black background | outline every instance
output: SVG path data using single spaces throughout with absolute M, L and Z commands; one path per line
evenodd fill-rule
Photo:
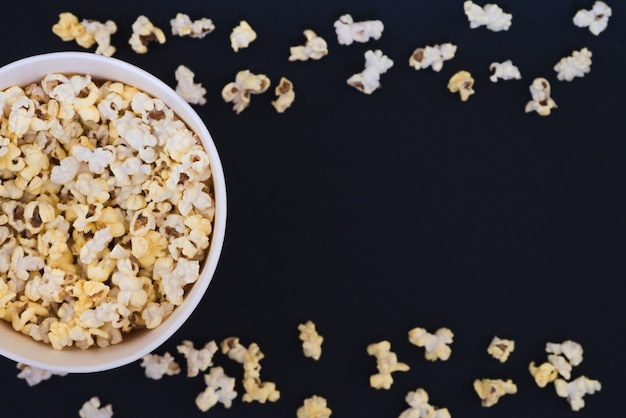
M 241 368 L 218 353 L 214 361 L 237 379 L 238 397 L 229 411 L 218 405 L 203 415 L 215 417 L 290 417 L 312 393 L 326 397 L 335 417 L 397 417 L 405 408 L 404 395 L 423 386 L 434 405 L 448 407 L 453 417 L 595 417 L 620 415 L 625 366 L 623 310 L 626 234 L 624 100 L 626 93 L 626 6 L 620 1 L 608 2 L 614 11 L 606 31 L 596 37 L 571 22 L 576 10 L 591 8 L 593 1 L 497 1 L 514 19 L 509 32 L 470 29 L 460 1 L 281 1 L 59 2 L 4 2 L 0 65 L 38 53 L 83 49 L 72 42 L 63 42 L 50 31 L 60 12 L 71 11 L 81 19 L 114 20 L 119 27 L 111 42 L 119 49 L 114 56 L 144 68 L 175 87 L 174 71 L 180 63 L 189 67 L 207 90 L 207 105 L 195 106 L 215 139 L 226 174 L 229 211 L 226 238 L 220 263 L 204 300 L 186 324 L 156 352 L 174 354 L 184 369 L 185 363 L 174 347 L 186 338 L 198 346 L 236 334 L 245 345 L 257 341 L 265 355 L 261 378 L 276 382 L 282 398 L 274 404 L 242 403 Z M 53 378 L 31 388 L 16 376 L 15 362 L 1 358 L 0 416 L 73 416 L 92 395 L 113 406 L 115 416 L 202 416 L 193 399 L 205 387 L 201 377 L 188 378 L 183 374 L 152 382 L 137 363 L 106 372 Z M 527 371 L 529 361 L 545 361 L 545 343 L 570 339 L 583 344 L 586 358 L 573 372 L 602 381 L 602 392 L 586 397 L 586 407 L 575 414 L 552 387 L 539 389 Z M 221 98 L 220 91 L 243 68 L 268 75 L 274 84 L 267 93 L 252 98 L 251 106 L 238 116 Z M 369 388 L 369 375 L 375 373 L 375 359 L 366 355 L 367 344 L 387 338 L 400 359 L 412 366 L 408 373 L 395 373 L 393 387 L 388 391 Z M 427 363 L 420 348 L 408 344 L 407 331 L 417 325 L 432 331 L 445 326 L 455 333 L 450 361 Z M 363 69 L 365 50 L 380 49 L 396 63 L 381 79 L 383 88 L 368 96 L 345 84 L 347 77 Z M 386 26 L 381 39 L 364 44 L 338 45 L 332 22 L 348 12 L 357 20 L 380 19 Z M 438 72 L 410 68 L 407 61 L 414 48 L 446 42 L 458 45 L 457 55 Z M 472 388 L 475 377 L 513 378 L 519 394 L 506 396 L 493 408 L 483 408 Z M 166 45 L 150 44 L 148 54 L 138 55 L 128 46 L 132 23 L 142 13 L 167 34 Z M 571 82 L 558 82 L 553 67 L 560 59 L 586 46 L 593 52 L 591 73 Z M 172 36 L 169 21 L 179 12 L 213 19 L 217 29 L 202 40 Z M 533 78 L 547 77 L 558 107 L 549 117 L 523 113 Z M 288 62 L 289 46 L 304 44 L 304 29 L 311 29 L 327 40 L 330 54 L 319 61 Z M 311 318 L 325 339 L 319 362 L 303 357 L 296 325 Z M 445 89 L 450 76 L 462 68 L 474 74 L 476 93 L 465 103 Z M 293 81 L 297 100 L 283 115 L 271 106 L 273 89 L 282 75 Z M 229 31 L 245 18 L 259 36 L 251 46 L 236 53 L 230 48 Z M 489 63 L 512 59 L 522 73 L 522 80 L 489 82 Z M 507 363 L 501 364 L 485 352 L 493 335 L 516 340 L 516 349 Z

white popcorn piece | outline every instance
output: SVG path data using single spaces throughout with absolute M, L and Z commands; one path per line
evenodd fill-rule
M 218 351 L 218 347 L 214 340 L 205 344 L 203 348 L 198 350 L 194 348 L 194 346 L 192 342 L 188 340 L 184 340 L 181 345 L 177 345 L 177 351 L 185 356 L 187 363 L 187 377 L 193 377 L 198 375 L 200 371 L 205 371 L 208 367 L 213 366 L 213 356 Z
M 168 352 L 161 356 L 156 354 L 148 354 L 143 357 L 140 364 L 145 370 L 146 377 L 155 380 L 160 380 L 165 375 L 176 375 L 180 373 L 180 367 L 170 353 Z
M 445 43 L 440 45 L 438 44 L 431 46 L 421 47 L 414 50 L 409 59 L 409 65 L 417 70 L 424 69 L 430 67 L 436 72 L 438 72 L 442 69 L 444 61 L 454 58 L 457 48 L 457 46 L 451 43 Z
M 277 112 L 282 113 L 288 108 L 289 108 L 295 99 L 295 93 L 293 89 L 293 85 L 291 81 L 284 77 L 282 77 L 279 83 L 275 89 L 275 94 L 277 95 L 277 99 L 271 102 L 273 106 Z
M 569 382 L 562 379 L 557 379 L 554 383 L 557 394 L 560 397 L 566 398 L 570 405 L 572 411 L 578 411 L 585 406 L 584 396 L 588 394 L 593 394 L 601 390 L 601 384 L 599 381 L 590 379 L 584 376 L 581 376 Z
M 595 1 L 591 10 L 580 9 L 573 18 L 573 22 L 576 26 L 581 28 L 588 27 L 592 34 L 597 36 L 607 28 L 609 18 L 612 14 L 612 10 L 604 1 Z
M 28 385 L 32 387 L 42 382 L 42 381 L 49 380 L 53 375 L 64 376 L 68 374 L 66 373 L 54 372 L 21 363 L 17 363 L 17 368 L 21 370 L 17 377 L 25 380 Z
M 50 179 L 51 181 L 60 185 L 66 184 L 72 181 L 78 172 L 80 168 L 80 161 L 74 156 L 69 156 L 60 161 L 60 165 L 53 167 L 51 172 Z
M 367 354 L 375 357 L 377 362 L 377 367 L 378 373 L 370 376 L 370 386 L 376 389 L 390 389 L 393 382 L 392 373 L 398 371 L 407 371 L 411 368 L 407 364 L 398 362 L 397 355 L 391 351 L 391 345 L 389 341 L 381 341 L 367 346 Z
M 86 243 L 80 250 L 80 260 L 82 263 L 89 264 L 93 262 L 105 248 L 107 248 L 113 237 L 108 227 L 99 230 L 94 234 L 93 238 Z
M 430 361 L 440 360 L 444 361 L 448 360 L 451 354 L 451 349 L 449 346 L 453 341 L 453 334 L 451 330 L 447 328 L 440 328 L 433 334 L 429 333 L 423 328 L 417 327 L 410 330 L 408 334 L 408 338 L 411 344 L 425 348 L 425 358 Z
M 366 94 L 370 94 L 381 87 L 380 76 L 388 71 L 393 65 L 393 61 L 383 54 L 381 50 L 372 51 L 371 49 L 365 52 L 365 68 L 363 72 L 352 75 L 347 81 L 348 85 L 349 85 Z
M 98 45 L 95 53 L 99 55 L 112 56 L 117 49 L 110 44 L 110 37 L 117 32 L 117 27 L 114 21 L 109 20 L 104 23 L 93 20 L 86 19 L 81 22 L 87 33 L 90 34 Z
M 489 68 L 491 72 L 490 80 L 494 83 L 501 79 L 504 80 L 521 79 L 521 74 L 517 66 L 514 65 L 511 60 L 507 60 L 501 63 L 495 62 L 491 63 Z
M 302 342 L 302 347 L 304 355 L 315 360 L 320 360 L 322 349 L 322 345 L 324 338 L 318 334 L 315 327 L 315 323 L 309 320 L 305 323 L 298 325 L 298 330 L 300 331 L 299 338 Z
M 513 340 L 505 339 L 501 339 L 495 335 L 487 349 L 488 354 L 489 354 L 494 358 L 498 360 L 502 363 L 506 362 L 511 354 L 514 350 L 515 346 L 515 342 Z
M 529 365 L 529 373 L 533 376 L 538 387 L 542 388 L 548 385 L 547 384 L 556 380 L 558 376 L 558 372 L 554 365 L 550 362 L 546 362 L 538 366 L 537 367 L 533 361 Z
M 208 18 L 203 18 L 193 21 L 191 20 L 189 16 L 183 13 L 177 13 L 176 17 L 170 20 L 172 34 L 178 36 L 187 36 L 200 39 L 204 37 L 215 29 L 215 26 L 212 20 Z
M 546 352 L 554 354 L 563 354 L 567 359 L 572 366 L 576 366 L 583 362 L 583 350 L 582 346 L 578 343 L 570 340 L 567 340 L 561 343 L 554 343 L 548 342 L 546 345 Z
M 79 411 L 79 416 L 82 418 L 111 418 L 113 415 L 112 405 L 111 404 L 101 407 L 101 400 L 97 397 L 92 397 L 89 401 L 85 402 Z
M 247 348 L 240 343 L 238 337 L 230 337 L 223 340 L 220 344 L 222 353 L 227 354 L 229 358 L 243 365 L 244 373 L 242 382 L 245 392 L 242 398 L 243 402 L 251 402 L 256 401 L 260 403 L 271 402 L 276 402 L 280 397 L 280 392 L 277 390 L 274 382 L 262 381 L 260 377 L 260 372 L 261 368 L 260 361 L 265 357 L 256 343 L 252 343 Z
M 199 410 L 206 412 L 218 403 L 222 403 L 226 409 L 232 407 L 232 402 L 236 397 L 238 393 L 234 390 L 235 384 L 235 379 L 226 375 L 221 367 L 212 367 L 209 373 L 204 375 L 204 378 L 206 386 L 205 390 L 197 396 L 195 401 Z
M 550 354 L 548 356 L 548 360 L 555 368 L 559 375 L 563 376 L 567 380 L 569 380 L 571 376 L 572 365 L 561 355 Z
M 561 81 L 565 80 L 570 81 L 577 77 L 583 77 L 590 72 L 592 60 L 591 61 L 592 53 L 586 47 L 578 51 L 573 51 L 572 55 L 561 59 L 554 67 L 554 70 L 557 74 L 557 79 Z
M 483 8 L 469 0 L 464 2 L 464 11 L 472 29 L 484 26 L 493 32 L 506 31 L 510 28 L 512 21 L 512 15 L 504 12 L 497 4 L 486 4 Z
M 140 15 L 132 25 L 132 34 L 129 40 L 129 44 L 136 53 L 143 54 L 147 53 L 148 49 L 147 47 L 149 43 L 155 41 L 161 44 L 165 43 L 166 39 L 165 35 L 161 29 L 154 26 L 150 20 L 145 15 Z
M 183 65 L 179 65 L 175 72 L 175 79 L 178 81 L 175 90 L 183 99 L 189 103 L 203 105 L 206 103 L 205 95 L 207 90 L 199 83 L 194 83 L 195 74 L 187 67 Z
M 238 26 L 234 27 L 232 31 L 230 36 L 231 46 L 234 51 L 237 52 L 241 49 L 246 48 L 257 38 L 257 34 L 245 20 L 241 20 Z
M 534 79 L 530 87 L 530 89 L 532 100 L 528 102 L 525 108 L 525 112 L 528 113 L 534 111 L 542 116 L 546 116 L 550 115 L 552 109 L 557 108 L 556 102 L 551 97 L 551 90 L 549 82 L 544 78 L 540 77 Z
M 426 391 L 422 388 L 418 388 L 414 391 L 411 391 L 406 394 L 405 400 L 410 407 L 400 414 L 399 418 L 452 418 L 447 408 L 437 408 L 429 403 L 429 397 Z
M 327 400 L 319 395 L 314 395 L 304 400 L 303 405 L 298 408 L 296 412 L 297 418 L 328 418 L 332 415 L 332 411 L 327 405 Z
M 250 103 L 251 95 L 264 93 L 270 87 L 270 80 L 266 75 L 262 74 L 255 75 L 248 70 L 242 70 L 237 73 L 235 81 L 227 84 L 222 91 L 222 96 L 226 103 L 233 102 L 233 110 L 238 114 L 248 107 Z
M 506 380 L 498 379 L 491 379 L 485 378 L 483 379 L 476 379 L 473 384 L 474 389 L 481 400 L 481 405 L 485 407 L 490 407 L 496 404 L 503 395 L 517 393 L 517 386 L 513 383 L 511 379 Z
M 320 59 L 328 54 L 328 49 L 327 42 L 321 37 L 316 34 L 313 30 L 308 29 L 303 32 L 306 38 L 306 43 L 302 46 L 298 46 L 290 47 L 290 54 L 289 61 L 306 61 L 310 59 L 316 60 Z
M 450 79 L 448 83 L 448 90 L 452 93 L 456 93 L 458 92 L 462 101 L 467 101 L 470 96 L 476 92 L 473 90 L 474 80 L 470 72 L 462 70 L 454 74 Z
M 334 23 L 335 30 L 337 35 L 338 43 L 342 45 L 350 45 L 354 42 L 358 42 L 363 43 L 367 42 L 371 39 L 378 40 L 382 35 L 384 28 L 382 21 L 375 20 L 355 22 L 350 14 L 344 14 Z

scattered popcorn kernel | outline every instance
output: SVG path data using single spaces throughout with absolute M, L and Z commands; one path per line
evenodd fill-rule
M 498 360 L 502 363 L 506 362 L 510 354 L 514 351 L 515 345 L 514 341 L 506 339 L 501 339 L 496 336 L 495 335 L 487 349 L 487 352 L 494 358 Z
M 430 418 L 452 418 L 447 408 L 438 408 L 429 404 L 429 398 L 427 393 L 423 388 L 418 388 L 414 391 L 408 392 L 405 398 L 409 408 L 402 412 L 399 418 L 419 418 L 423 417 Z
M 501 396 L 508 394 L 513 394 L 517 393 L 517 386 L 509 379 L 505 381 L 500 379 L 490 379 L 487 378 L 483 379 L 476 379 L 473 385 L 475 390 L 481 401 L 482 406 L 486 407 L 490 407 L 496 404 Z
M 68 373 L 63 373 L 53 372 L 24 364 L 22 363 L 17 363 L 17 368 L 21 370 L 17 377 L 21 379 L 24 379 L 29 386 L 34 386 L 45 380 L 49 379 L 54 375 L 64 376 Z
M 381 87 L 380 81 L 380 76 L 393 66 L 393 61 L 383 54 L 381 50 L 372 51 L 371 49 L 365 52 L 365 68 L 363 72 L 352 75 L 347 81 L 349 85 L 366 94 L 370 94 Z
M 450 79 L 448 84 L 448 88 L 451 93 L 459 93 L 462 101 L 467 101 L 470 96 L 476 92 L 473 89 L 474 80 L 470 73 L 462 70 L 454 74 Z
M 429 333 L 423 328 L 416 327 L 410 330 L 408 334 L 409 342 L 417 346 L 425 348 L 425 358 L 430 361 L 443 360 L 443 361 L 448 360 L 451 354 L 451 349 L 449 346 L 453 341 L 453 334 L 451 330 L 447 328 L 440 328 L 433 334 Z
M 563 376 L 567 380 L 569 380 L 571 376 L 572 365 L 561 355 L 550 354 L 548 356 L 548 360 L 555 368 L 559 375 Z
M 306 42 L 304 46 L 298 46 L 290 47 L 290 54 L 289 61 L 305 61 L 309 59 L 318 60 L 328 54 L 328 48 L 325 40 L 317 35 L 314 31 L 308 29 L 303 32 L 306 38 Z
M 90 48 L 95 41 L 93 34 L 88 32 L 84 25 L 78 21 L 77 17 L 71 13 L 67 12 L 59 14 L 59 21 L 52 28 L 53 33 L 60 37 L 64 41 L 70 41 L 75 40 L 81 46 L 85 48 Z
M 227 103 L 232 102 L 233 104 L 233 109 L 238 114 L 248 107 L 250 103 L 251 94 L 259 94 L 267 91 L 270 85 L 270 80 L 263 74 L 256 75 L 247 70 L 242 70 L 237 73 L 235 81 L 227 84 L 222 91 L 222 97 Z
M 208 34 L 212 32 L 215 28 L 212 20 L 208 18 L 204 18 L 193 21 L 192 22 L 189 16 L 183 13 L 177 13 L 176 17 L 170 20 L 172 34 L 178 36 L 188 36 L 194 38 L 203 38 Z
M 549 82 L 544 78 L 535 78 L 531 84 L 530 89 L 532 100 L 528 102 L 525 108 L 525 112 L 528 113 L 534 111 L 542 116 L 546 116 L 550 115 L 552 109 L 558 107 L 551 97 L 551 90 Z
M 203 105 L 206 103 L 205 95 L 207 90 L 199 83 L 194 83 L 195 74 L 187 67 L 183 65 L 179 65 L 175 72 L 175 78 L 177 81 L 176 91 L 183 99 L 189 103 Z
M 572 366 L 576 366 L 582 363 L 583 357 L 583 350 L 582 346 L 578 343 L 570 340 L 567 340 L 561 343 L 552 343 L 548 342 L 546 345 L 546 352 L 554 354 L 563 354 L 567 359 Z
M 101 408 L 101 403 L 99 397 L 92 397 L 89 401 L 85 402 L 82 407 L 79 411 L 79 416 L 82 418 L 111 418 L 113 415 L 112 405 L 110 404 Z
M 572 55 L 561 59 L 554 67 L 555 72 L 557 73 L 557 79 L 561 81 L 565 80 L 570 81 L 577 77 L 583 77 L 590 72 L 592 53 L 586 48 L 584 48 L 579 51 L 573 51 Z
M 236 397 L 238 393 L 234 390 L 235 384 L 235 379 L 224 374 L 224 370 L 220 367 L 211 367 L 209 374 L 204 375 L 206 389 L 196 397 L 196 405 L 201 411 L 205 412 L 217 404 L 218 402 L 223 404 L 225 408 L 229 408 L 232 406 L 232 402 Z
M 238 337 L 230 337 L 223 340 L 220 345 L 223 354 L 227 354 L 229 358 L 243 365 L 244 372 L 242 381 L 245 392 L 242 398 L 243 402 L 251 402 L 256 401 L 260 403 L 271 402 L 276 402 L 280 397 L 280 392 L 277 390 L 274 382 L 262 381 L 260 375 L 261 366 L 260 361 L 264 358 L 264 354 L 260 350 L 259 346 L 255 343 L 251 343 L 247 348 L 240 343 Z
M 486 4 L 483 8 L 469 0 L 464 2 L 464 10 L 472 29 L 482 26 L 486 26 L 486 28 L 494 32 L 505 31 L 511 27 L 512 15 L 504 12 L 498 5 L 492 4 Z
M 310 320 L 305 323 L 297 325 L 300 332 L 299 337 L 302 342 L 302 346 L 304 355 L 315 360 L 319 360 L 321 353 L 321 348 L 324 338 L 317 333 L 315 326 L 316 325 Z
M 495 83 L 500 79 L 505 80 L 517 79 L 521 79 L 521 74 L 517 66 L 513 65 L 512 60 L 507 60 L 501 63 L 496 62 L 490 63 L 490 69 L 491 73 L 490 80 Z
M 370 356 L 374 356 L 377 361 L 377 365 L 378 373 L 370 376 L 370 386 L 376 389 L 390 389 L 393 382 L 392 373 L 398 371 L 407 371 L 411 368 L 407 364 L 398 362 L 396 354 L 390 351 L 391 349 L 391 344 L 387 341 L 382 341 L 368 345 L 367 352 Z
M 272 104 L 277 111 L 277 112 L 282 113 L 288 108 L 289 108 L 295 99 L 295 93 L 293 89 L 293 84 L 286 77 L 282 77 L 278 85 L 275 89 L 275 94 L 277 95 L 277 99 L 271 102 Z
M 442 69 L 444 61 L 452 59 L 455 55 L 457 48 L 456 44 L 446 43 L 445 44 L 429 46 L 415 49 L 409 59 L 409 65 L 417 70 L 424 69 L 430 67 L 435 71 L 438 72 Z
M 530 374 L 534 377 L 536 384 L 541 388 L 545 387 L 549 383 L 555 381 L 558 376 L 558 372 L 554 365 L 550 362 L 546 362 L 536 367 L 534 362 L 530 362 L 529 369 Z
M 245 20 L 241 20 L 239 25 L 234 28 L 233 29 L 230 36 L 231 46 L 234 51 L 238 52 L 239 49 L 246 48 L 256 39 L 257 35 L 256 33 Z
M 80 23 L 85 27 L 86 32 L 92 36 L 98 46 L 95 52 L 97 55 L 112 56 L 117 49 L 110 44 L 110 37 L 117 32 L 117 28 L 116 23 L 110 20 L 103 23 L 93 20 L 84 20 Z
M 147 46 L 151 42 L 155 41 L 161 44 L 166 43 L 166 38 L 162 30 L 154 26 L 150 20 L 146 16 L 140 15 L 132 25 L 132 34 L 129 43 L 135 52 L 141 54 L 145 54 L 148 50 Z
M 314 395 L 309 398 L 305 399 L 302 406 L 297 409 L 297 418 L 329 418 L 333 412 L 328 408 L 326 399 L 318 395 Z
M 187 363 L 187 377 L 193 377 L 198 375 L 200 371 L 204 371 L 209 367 L 213 365 L 213 356 L 218 350 L 217 344 L 213 341 L 208 342 L 202 349 L 198 350 L 195 349 L 192 342 L 188 340 L 184 340 L 181 345 L 177 345 L 177 351 L 185 356 Z
M 556 391 L 559 396 L 567 399 L 573 411 L 578 411 L 583 408 L 585 404 L 584 400 L 584 396 L 588 394 L 593 394 L 596 392 L 601 390 L 601 385 L 600 381 L 589 379 L 585 376 L 581 376 L 569 382 L 562 379 L 557 379 L 554 383 Z
M 175 375 L 180 373 L 180 367 L 170 353 L 168 351 L 162 356 L 155 354 L 149 354 L 144 356 L 140 365 L 144 368 L 146 377 L 155 380 L 160 380 L 165 375 Z
M 352 16 L 348 14 L 344 14 L 334 23 L 339 45 L 350 45 L 354 42 L 366 43 L 371 39 L 379 40 L 384 29 L 383 23 L 379 20 L 364 21 L 358 22 L 354 22 Z
M 608 24 L 608 20 L 612 13 L 612 9 L 603 1 L 595 1 L 591 10 L 580 9 L 575 15 L 572 22 L 578 27 L 588 27 L 591 33 L 597 36 L 598 35 L 605 30 Z

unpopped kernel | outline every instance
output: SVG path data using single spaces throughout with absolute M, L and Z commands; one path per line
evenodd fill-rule
M 109 81 L 97 85 L 88 75 L 47 74 L 40 82 L 23 87 L 11 87 L 0 92 L 0 102 L 4 104 L 0 122 L 0 170 L 4 172 L 0 192 L 0 316 L 16 330 L 59 349 L 71 346 L 83 349 L 93 346 L 104 347 L 121 342 L 123 334 L 137 328 L 156 328 L 183 302 L 186 289 L 198 279 L 200 266 L 208 248 L 214 214 L 209 159 L 198 138 L 163 102 L 127 85 Z
M 378 373 L 370 376 L 370 386 L 376 389 L 390 389 L 393 382 L 392 373 L 398 371 L 407 371 L 411 368 L 407 364 L 398 362 L 397 355 L 391 351 L 391 345 L 389 341 L 381 341 L 367 346 L 367 353 L 371 356 L 375 356 L 377 363 L 377 367 Z

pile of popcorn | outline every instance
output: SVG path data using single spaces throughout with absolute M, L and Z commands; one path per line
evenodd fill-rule
M 14 86 L 0 91 L 0 318 L 11 323 L 13 328 L 58 350 L 72 346 L 84 349 L 95 345 L 103 347 L 121 342 L 123 334 L 135 328 L 157 328 L 183 300 L 187 288 L 197 280 L 210 242 L 214 212 L 209 158 L 198 138 L 161 100 L 149 96 L 135 87 L 112 81 L 96 84 L 89 75 L 67 75 L 53 73 L 25 87 Z

